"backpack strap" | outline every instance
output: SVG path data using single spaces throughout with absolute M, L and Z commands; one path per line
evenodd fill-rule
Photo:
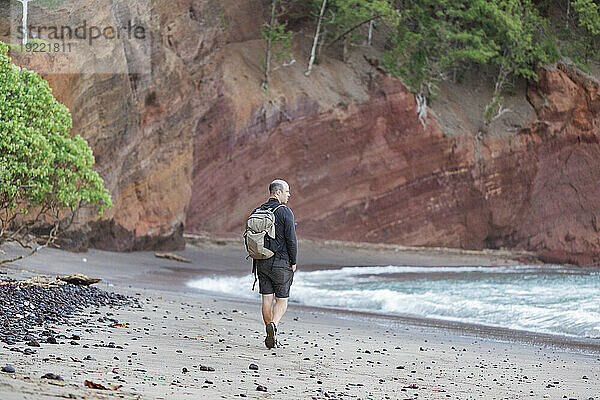
M 273 213 L 275 213 L 275 211 L 281 207 L 282 207 L 286 206 L 283 204 L 281 204 L 279 205 L 273 209 L 272 210 Z
M 285 205 L 283 204 L 279 204 L 279 205 L 275 207 L 272 211 L 273 215 L 275 212 L 275 211 L 281 207 L 285 207 Z M 281 248 L 281 246 L 278 246 L 276 250 L 271 250 L 275 253 L 279 252 Z M 268 238 L 271 240 L 275 241 L 275 239 Z

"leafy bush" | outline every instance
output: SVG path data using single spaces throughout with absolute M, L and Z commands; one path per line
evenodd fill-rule
M 488 123 L 502 112 L 502 92 L 507 86 L 511 77 L 518 76 L 528 79 L 538 79 L 535 70 L 539 65 L 556 60 L 558 56 L 554 42 L 548 39 L 545 30 L 546 20 L 542 18 L 529 0 L 418 0 L 406 4 L 402 12 L 402 22 L 390 40 L 390 48 L 384 56 L 384 63 L 392 74 L 402 77 L 409 88 L 419 98 L 430 100 L 437 94 L 437 82 L 448 78 L 450 71 L 463 70 L 472 65 L 492 65 L 497 71 L 492 98 L 486 108 L 484 117 Z
M 577 41 L 586 61 L 590 59 L 596 60 L 600 60 L 600 5 L 592 0 L 576 0 L 572 2 L 572 6 L 576 13 L 579 27 L 583 31 L 580 38 Z
M 73 124 L 68 109 L 54 98 L 47 82 L 34 72 L 14 66 L 7 55 L 8 46 L 0 42 L 0 245 L 12 241 L 17 242 L 26 247 L 31 247 L 34 237 L 32 233 L 37 232 L 44 240 L 44 246 L 52 243 L 60 232 L 71 223 L 77 210 L 86 205 L 95 206 L 100 216 L 105 209 L 112 207 L 112 201 L 100 177 L 92 168 L 95 161 L 91 149 L 81 136 L 70 137 L 69 132 Z

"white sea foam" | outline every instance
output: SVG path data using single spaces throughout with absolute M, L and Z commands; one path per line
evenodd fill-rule
M 355 267 L 310 271 L 298 271 L 295 275 L 290 300 L 306 305 L 370 312 L 407 315 L 497 326 L 545 333 L 597 337 L 600 332 L 600 274 L 596 271 L 569 270 L 563 267 L 543 268 L 535 266 L 485 267 L 416 267 L 391 265 L 380 267 Z M 244 276 L 224 276 L 206 277 L 187 283 L 190 287 L 223 294 L 251 298 L 259 297 L 257 291 L 251 291 L 253 276 L 249 274 Z

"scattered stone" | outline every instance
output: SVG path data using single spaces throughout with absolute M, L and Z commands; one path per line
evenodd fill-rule
M 121 385 L 113 385 L 105 386 L 101 384 L 92 381 L 86 380 L 85 379 L 84 384 L 85 386 L 93 389 L 102 390 L 117 390 L 123 386 Z
M 86 355 L 88 356 L 84 357 L 84 360 L 88 360 L 95 361 L 96 359 L 90 355 Z
M 258 385 L 256 389 L 256 391 L 258 391 L 267 392 L 267 388 L 265 386 L 259 385 Z
M 57 344 L 57 339 L 55 337 L 49 336 L 46 341 L 47 341 L 47 343 L 53 344 Z
M 121 306 L 132 303 L 132 299 L 122 295 L 108 292 L 89 286 L 78 286 L 59 281 L 62 284 L 43 285 L 41 278 L 36 280 L 4 282 L 0 287 L 0 341 L 10 345 L 20 342 L 24 342 L 30 346 L 39 347 L 39 342 L 35 338 L 40 330 L 44 342 L 53 343 L 48 337 L 57 338 L 57 334 L 52 332 L 49 326 L 68 324 L 73 315 L 87 307 L 114 306 Z M 79 336 L 73 335 L 72 340 L 80 340 Z
M 251 370 L 257 370 L 259 369 L 258 365 L 251 363 L 253 364 L 250 364 L 248 368 Z
M 59 380 L 63 380 L 63 378 L 56 374 L 51 373 L 47 373 L 40 378 L 44 379 Z
M 185 367 L 183 367 L 182 370 L 183 373 L 187 373 L 188 371 L 189 370 Z
M 2 372 L 13 373 L 15 372 L 14 366 L 13 368 L 11 365 L 6 365 L 6 366 L 2 368 Z
M 87 276 L 82 274 L 77 273 L 69 276 L 60 276 L 56 278 L 60 280 L 71 284 L 81 286 L 88 286 L 99 282 L 103 279 L 97 278 L 91 278 Z
M 212 372 L 216 370 L 214 368 L 209 366 L 201 365 L 199 369 L 202 371 L 208 371 Z

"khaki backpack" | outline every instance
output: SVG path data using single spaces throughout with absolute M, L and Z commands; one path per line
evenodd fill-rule
M 254 259 L 267 259 L 273 256 L 274 252 L 265 247 L 265 236 L 268 235 L 271 239 L 275 239 L 275 217 L 274 213 L 278 208 L 284 206 L 281 204 L 273 209 L 269 208 L 265 209 L 259 208 L 254 211 L 250 216 L 247 221 L 246 229 L 244 233 L 244 239 L 246 248 L 250 257 Z

